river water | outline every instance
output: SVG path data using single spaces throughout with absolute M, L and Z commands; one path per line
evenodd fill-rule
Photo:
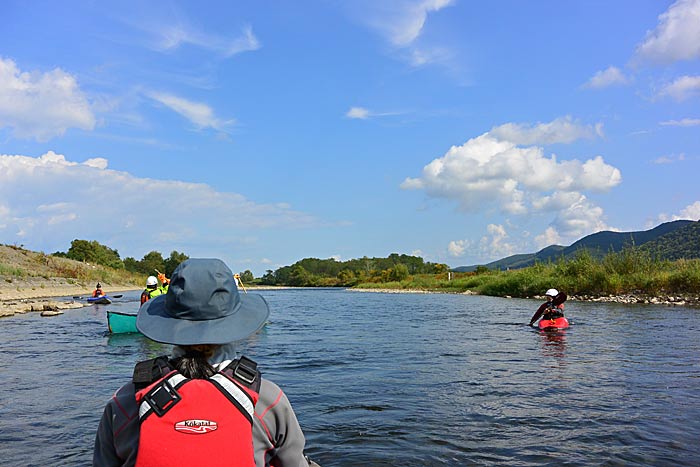
M 241 343 L 241 350 L 258 362 L 265 376 L 281 385 L 292 402 L 307 438 L 307 453 L 325 467 L 333 466 L 548 465 L 585 466 L 700 466 L 700 309 L 655 306 L 568 302 L 566 312 L 573 325 L 562 333 L 546 334 L 526 326 L 539 301 L 442 294 L 386 294 L 323 290 L 260 290 L 272 307 L 270 323 L 258 334 Z M 170 347 L 152 342 L 140 335 L 106 335 L 105 309 L 136 312 L 139 292 L 129 292 L 109 306 L 94 305 L 49 318 L 31 313 L 0 319 L 0 457 L 4 465 L 43 466 L 77 466 L 90 465 L 95 431 L 104 406 L 115 390 L 130 379 L 135 362 L 168 353 Z

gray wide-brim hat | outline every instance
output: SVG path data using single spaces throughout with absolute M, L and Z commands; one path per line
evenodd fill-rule
M 262 296 L 255 294 L 239 294 L 232 272 L 220 259 L 188 259 L 180 264 L 172 274 L 167 293 L 156 297 L 144 303 L 138 312 L 136 325 L 139 331 L 149 338 L 157 342 L 179 345 L 224 344 L 245 338 L 261 328 L 269 317 L 269 306 Z

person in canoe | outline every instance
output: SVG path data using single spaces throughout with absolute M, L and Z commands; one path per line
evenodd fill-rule
M 229 455 L 234 465 L 294 467 L 318 466 L 304 455 L 305 438 L 289 400 L 277 385 L 262 377 L 255 362 L 242 356 L 237 358 L 235 342 L 254 334 L 265 324 L 269 316 L 269 304 L 258 294 L 240 294 L 231 271 L 221 260 L 189 258 L 173 271 L 168 292 L 145 302 L 137 314 L 137 329 L 149 339 L 174 346 L 171 355 L 137 363 L 131 381 L 119 389 L 106 406 L 97 431 L 93 455 L 93 466 L 207 465 L 207 460 Z
M 142 305 L 149 300 L 157 296 L 162 295 L 165 293 L 162 288 L 158 286 L 158 279 L 154 276 L 149 276 L 146 281 L 146 287 L 142 293 L 140 299 L 141 305 Z
M 560 292 L 556 289 L 550 288 L 552 289 L 547 290 L 545 294 L 547 301 L 541 305 L 532 317 L 529 324 L 531 326 L 540 319 L 552 320 L 564 316 L 564 303 L 568 297 L 564 292 Z
M 98 282 L 95 289 L 92 293 L 92 297 L 95 298 L 100 297 L 105 295 L 103 291 L 100 283 Z

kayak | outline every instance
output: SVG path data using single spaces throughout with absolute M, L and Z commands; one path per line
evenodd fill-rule
M 107 310 L 107 318 L 108 328 L 110 333 L 137 333 L 139 332 L 136 326 L 136 314 L 123 313 L 114 311 Z
M 86 299 L 88 303 L 99 304 L 111 304 L 111 301 L 112 302 L 110 298 L 106 296 L 102 296 L 98 297 L 89 297 Z
M 569 327 L 569 323 L 566 317 L 562 316 L 554 319 L 541 319 L 538 324 L 539 330 L 551 330 L 564 329 Z

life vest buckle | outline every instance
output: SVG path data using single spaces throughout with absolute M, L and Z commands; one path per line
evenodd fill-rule
M 144 399 L 158 416 L 161 417 L 176 404 L 181 400 L 181 396 L 172 386 L 167 379 L 155 387 L 144 396 Z
M 241 356 L 236 366 L 233 370 L 233 375 L 238 379 L 245 383 L 251 386 L 256 379 L 258 373 L 257 368 L 257 364 L 252 360 L 244 356 Z

